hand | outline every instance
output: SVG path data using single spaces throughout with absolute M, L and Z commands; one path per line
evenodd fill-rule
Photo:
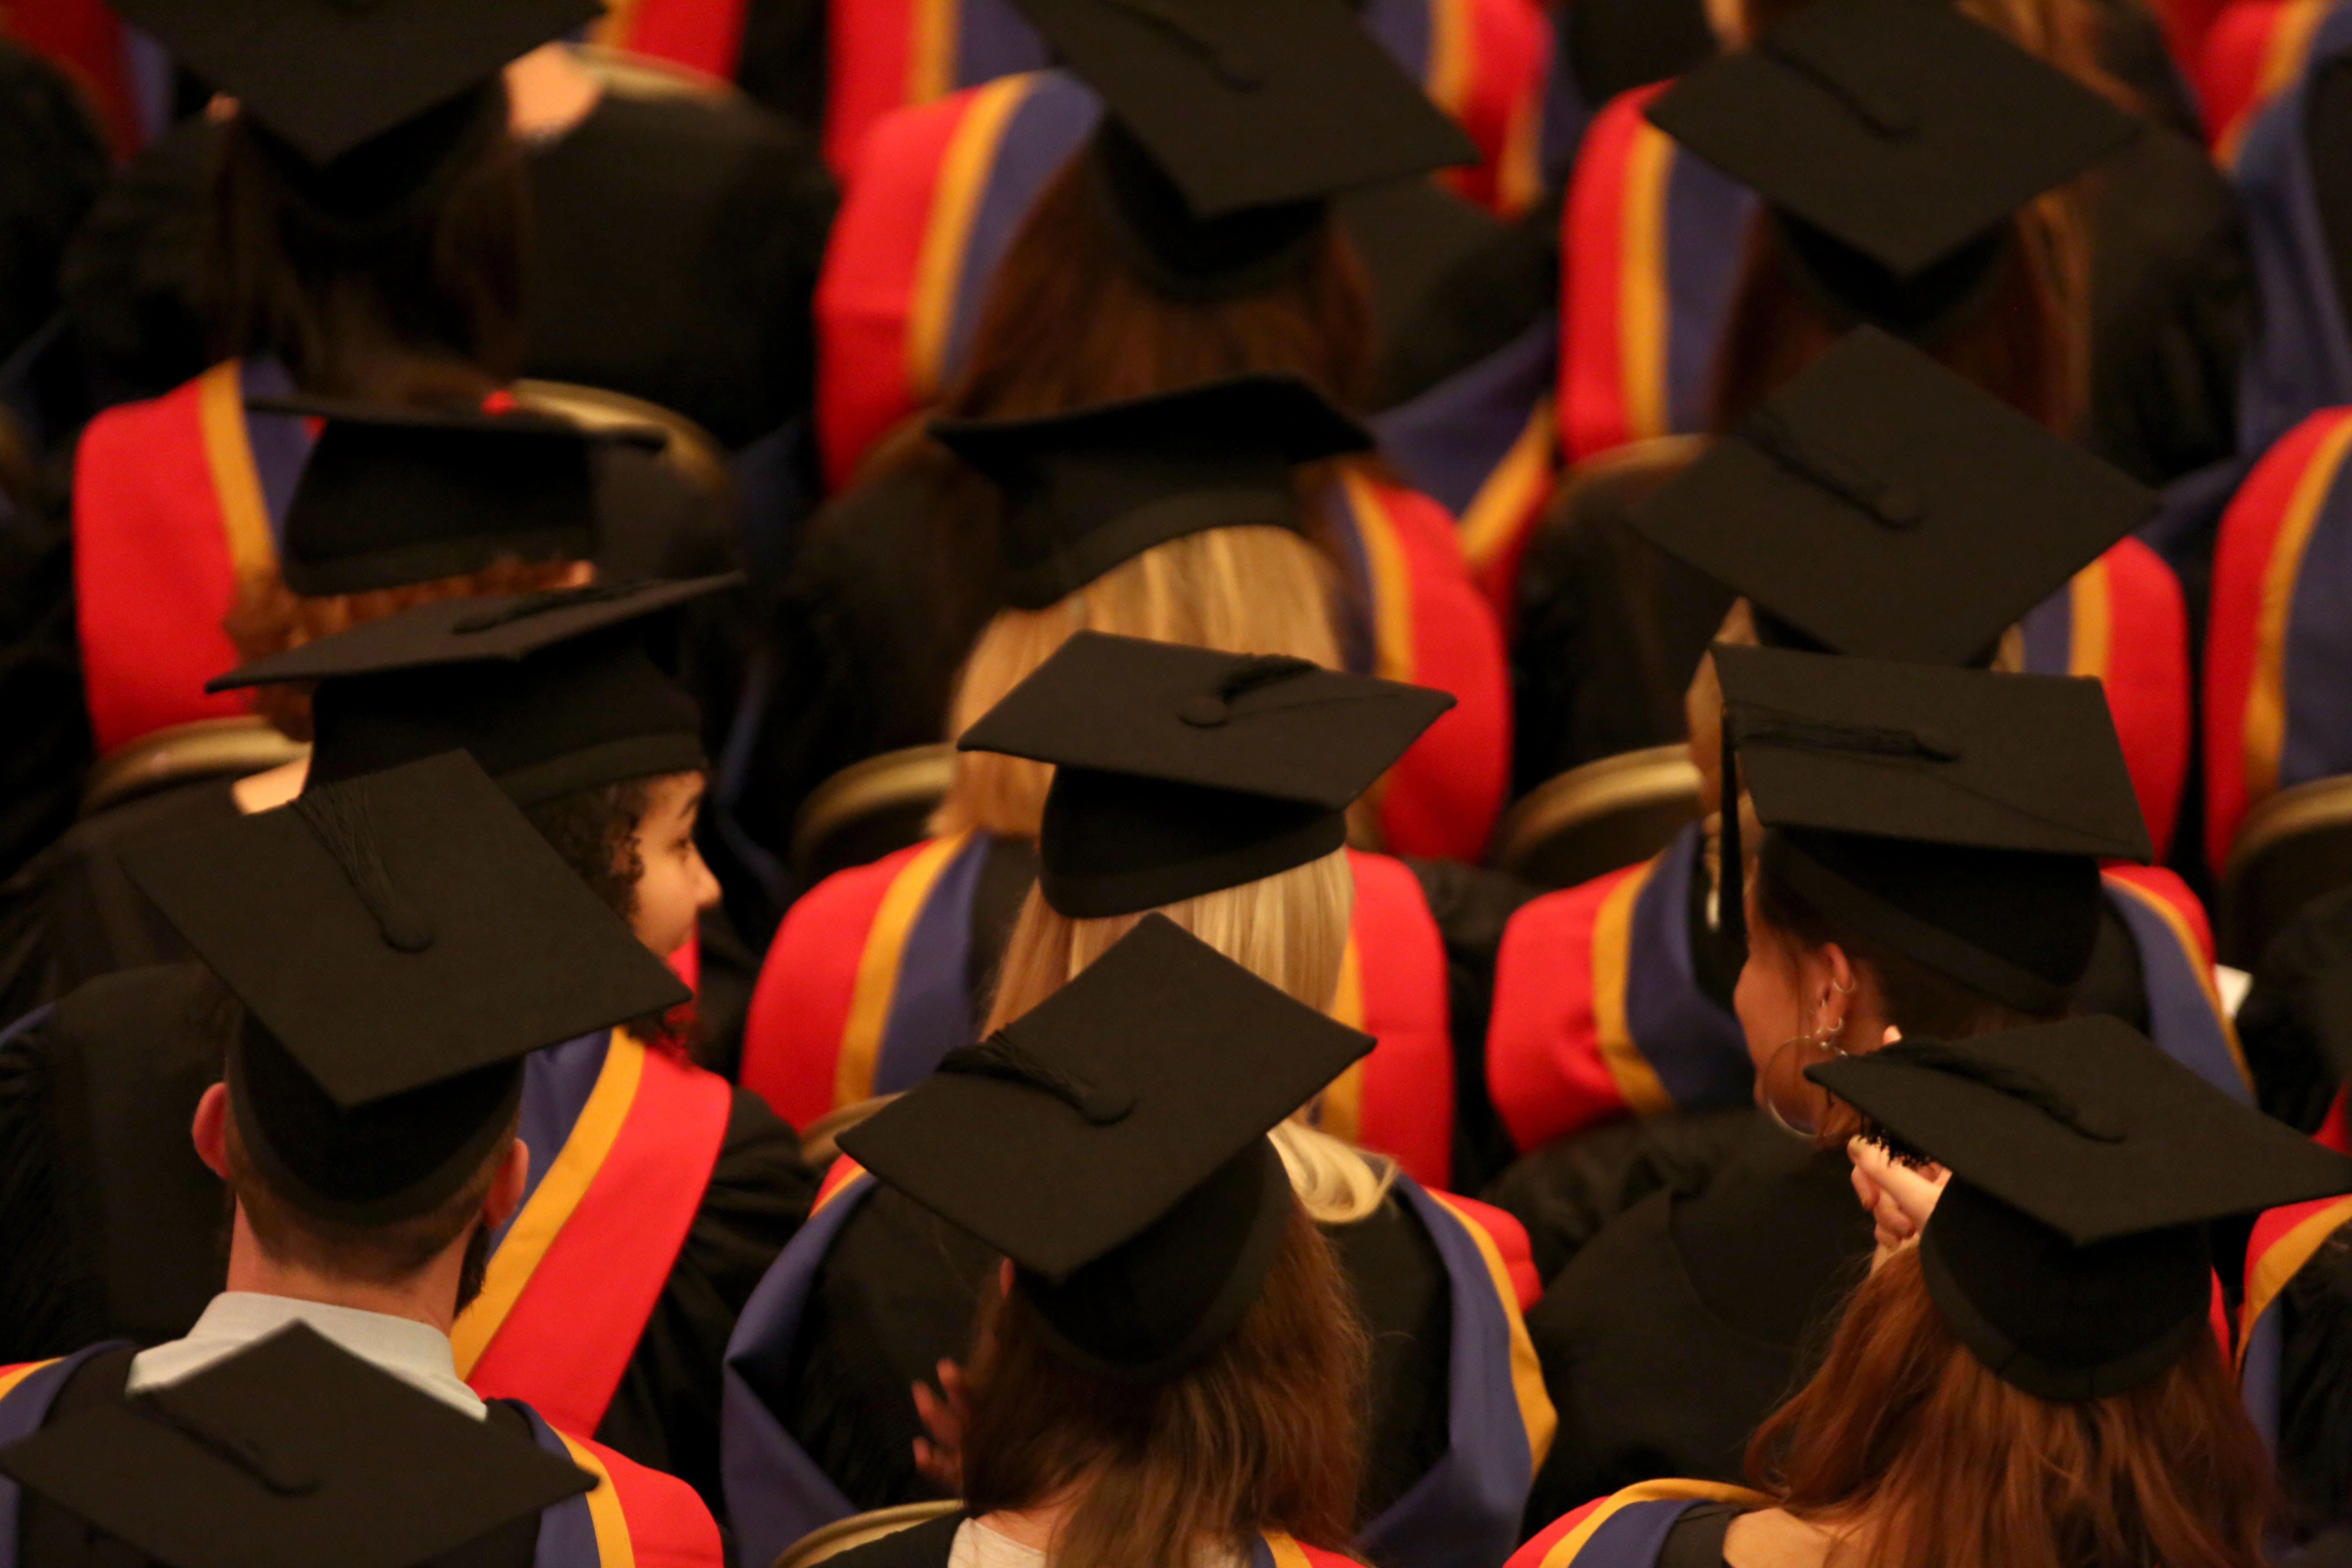
M 1900 1247 L 1915 1243 L 1949 1178 L 1948 1172 L 1935 1164 L 1913 1167 L 1897 1163 L 1882 1146 L 1855 1138 L 1848 1142 L 1853 1186 L 1860 1203 L 1872 1215 L 1876 1248 L 1872 1266 L 1874 1270 Z
M 964 1375 L 959 1364 L 944 1358 L 937 1363 L 938 1394 L 921 1381 L 912 1384 L 914 1404 L 929 1438 L 917 1437 L 912 1445 L 918 1471 L 953 1496 L 961 1495 L 961 1442 L 968 1415 L 968 1398 Z

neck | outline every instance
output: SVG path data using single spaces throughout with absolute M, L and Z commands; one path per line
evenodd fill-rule
M 289 804 L 300 792 L 306 780 L 310 758 L 307 754 L 260 773 L 240 777 L 230 786 L 236 809 L 243 815 L 254 815 Z
M 1082 1480 L 1055 1498 L 1026 1509 L 996 1510 L 981 1517 L 978 1521 L 999 1535 L 1037 1551 L 1047 1552 L 1086 1495 L 1087 1483 Z
M 275 1258 L 261 1247 L 240 1204 L 234 1217 L 226 1286 L 228 1291 L 273 1296 L 379 1313 L 425 1323 L 446 1335 L 454 1324 L 466 1247 L 465 1237 L 447 1248 L 415 1276 L 387 1284 L 326 1273 L 301 1264 Z
M 558 138 L 573 129 L 594 110 L 604 91 L 596 78 L 579 63 L 566 44 L 546 44 L 509 63 L 503 72 L 509 100 L 511 133 L 521 142 L 545 142 Z

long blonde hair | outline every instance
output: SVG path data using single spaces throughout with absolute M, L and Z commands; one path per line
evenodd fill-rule
M 1336 1001 L 1355 894 L 1346 851 L 1337 852 L 1264 879 L 1181 900 L 1159 910 L 1192 934 L 1300 1002 L 1328 1012 Z M 1073 919 L 1054 910 L 1033 887 L 1005 950 L 987 1025 L 991 1033 L 1038 1005 L 1091 964 L 1138 924 L 1142 913 L 1095 919 Z M 1339 1225 L 1362 1220 L 1379 1207 L 1394 1178 L 1394 1166 L 1309 1126 L 1297 1116 L 1276 1130 L 1272 1137 L 1303 1206 L 1318 1224 Z
M 1335 616 L 1336 587 L 1329 560 L 1302 535 L 1276 526 L 1218 528 L 1170 541 L 1143 552 L 1042 610 L 1001 610 L 984 629 L 962 668 L 950 710 L 950 739 L 976 721 L 1078 631 L 1088 630 L 1186 644 L 1231 653 L 1292 656 L 1335 669 L 1342 666 Z M 929 824 L 937 836 L 976 829 L 1012 837 L 1036 837 L 1052 771 L 1047 764 L 992 753 L 966 752 L 957 756 L 955 782 Z

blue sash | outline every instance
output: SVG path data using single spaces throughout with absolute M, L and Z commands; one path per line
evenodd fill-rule
M 27 1373 L 0 1399 L 0 1447 L 28 1438 L 41 1428 L 58 1393 L 81 1365 L 95 1355 L 126 1347 L 124 1342 L 110 1340 L 40 1366 Z M 0 1568 L 17 1568 L 21 1488 L 13 1480 L 0 1475 Z
M 2352 344 L 2314 195 L 2305 128 L 2310 81 L 2319 66 L 2352 48 L 2352 8 L 2338 7 L 2319 26 L 2301 78 L 2263 111 L 2245 135 L 2235 171 L 2262 307 L 2259 334 L 2249 352 L 2240 391 L 2239 451 L 2251 456 L 2267 448 L 2302 418 L 2320 408 L 2352 402 Z

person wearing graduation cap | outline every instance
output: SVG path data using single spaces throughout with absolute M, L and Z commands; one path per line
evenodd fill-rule
M 848 258 L 856 204 L 839 231 L 833 283 L 847 321 L 826 343 L 835 368 L 890 377 L 887 411 L 844 441 L 841 418 L 824 411 L 829 482 L 845 488 L 808 523 L 798 560 L 768 619 L 777 672 L 750 793 L 776 820 L 747 826 L 781 843 L 793 812 L 824 779 L 867 755 L 938 740 L 960 667 L 1006 597 L 992 565 L 1010 499 L 950 447 L 912 433 L 866 449 L 926 403 L 948 421 L 1044 419 L 1245 373 L 1296 374 L 1345 411 L 1361 408 L 1371 374 L 1379 315 L 1339 210 L 1356 191 L 1441 200 L 1421 176 L 1467 155 L 1468 142 L 1336 0 L 1204 5 L 1169 27 L 1159 13 L 1097 0 L 1035 0 L 1032 16 L 1087 89 L 1049 78 L 1054 110 L 1011 121 L 1065 136 L 1028 170 L 1019 205 L 924 243 L 935 256 L 957 236 L 985 240 L 990 255 L 922 269 L 941 288 L 983 277 L 986 292 L 924 302 L 905 332 L 852 331 L 867 293 L 912 270 Z M 1337 571 L 1351 665 L 1454 691 L 1464 706 L 1454 726 L 1478 729 L 1429 759 L 1435 800 L 1393 798 L 1387 840 L 1398 851 L 1478 858 L 1498 807 L 1508 748 L 1499 629 L 1465 568 L 1451 518 L 1361 454 L 1346 452 L 1301 489 L 1300 528 L 1320 542 Z M 926 348 L 914 322 L 929 321 L 958 354 L 911 398 L 897 387 L 899 369 Z M 892 206 L 875 217 L 901 244 L 908 225 Z M 1433 231 L 1425 218 L 1398 226 L 1410 242 Z
M 1677 294 L 1652 337 L 1618 339 L 1617 281 L 1569 285 L 1561 399 L 1571 460 L 1670 430 L 1724 436 L 1855 324 L 1869 324 L 1904 339 L 2054 431 L 2075 437 L 2146 483 L 2161 484 L 2227 455 L 2233 442 L 2233 378 L 2250 295 L 2231 200 L 2195 146 L 2137 119 L 2007 27 L 1985 26 L 1934 0 L 1825 0 L 1780 19 L 1748 46 L 1610 110 L 1624 125 L 1594 140 L 1594 159 L 1643 147 L 1673 170 L 1675 210 L 1718 207 L 1663 235 L 1660 286 Z M 1618 705 L 1622 649 L 1652 642 L 1693 660 L 1721 606 L 1710 584 L 1649 548 L 1626 516 L 1674 462 L 1664 456 L 1638 475 L 1566 487 L 1525 554 L 1517 599 L 1518 789 L 1586 761 L 1675 739 L 1674 724 Z M 2179 591 L 2143 551 L 2131 609 L 2116 625 L 2160 611 L 2179 623 Z M 1745 230 L 1745 263 L 1697 286 L 1668 283 L 1738 252 L 1726 237 Z M 1593 188 L 1664 201 L 1655 184 L 1601 169 Z M 1605 240 L 1605 225 L 1571 197 L 1570 211 Z M 2213 188 L 2184 195 L 2174 174 Z M 1595 259 L 1632 248 L 1596 245 Z M 2193 234 L 2166 232 L 2176 216 Z
M 2149 492 L 1884 333 L 1860 328 L 1654 497 L 1634 517 L 1642 539 L 1718 585 L 1722 640 L 1923 663 L 2059 674 L 2076 668 L 2073 634 L 2106 621 L 2103 689 L 2141 806 L 2158 841 L 2185 767 L 2187 690 L 2161 672 L 2181 654 L 2158 626 L 2123 616 L 2110 590 L 2137 547 L 2126 537 L 2155 506 Z M 1642 708 L 1685 714 L 1703 814 L 1651 862 L 1546 895 L 1514 914 L 1500 948 L 1486 1057 L 1494 1103 L 1518 1148 L 1528 1151 L 1628 1115 L 1747 1101 L 1751 1076 L 1731 1000 L 1739 963 L 1724 950 L 1716 895 L 1721 695 L 1693 623 L 1693 663 L 1634 655 Z M 2078 1010 L 2116 1012 L 2185 1058 L 2226 1056 L 2226 1026 L 2210 993 L 2210 942 L 2198 900 L 2168 870 L 2112 867 L 2095 958 L 2074 996 Z M 1538 1255 L 1556 1269 L 1577 1230 L 1535 1225 Z
M 939 1073 L 843 1136 L 844 1152 L 871 1173 L 857 1179 L 973 1257 L 971 1362 L 952 1416 L 941 1421 L 942 1468 L 961 1510 L 846 1554 L 853 1568 L 1000 1561 L 1046 1563 L 1341 1563 L 1355 1532 L 1367 1368 L 1373 1353 L 1332 1247 L 1295 1191 L 1271 1130 L 1370 1050 L 1371 1042 L 1160 916 L 1149 916 L 1041 1005 L 948 1058 Z M 753 1528 L 739 1524 L 749 1557 L 766 1550 Z
M 804 1215 L 814 1189 L 793 1132 L 757 1097 L 688 1062 L 684 1019 L 655 1014 L 597 1028 L 526 1059 L 522 1125 L 534 1191 L 548 1181 L 568 1194 L 491 1253 L 487 1298 L 457 1323 L 458 1370 L 484 1391 L 515 1394 L 718 1496 L 719 1365 L 738 1310 Z M 431 603 L 303 646 L 221 679 L 224 686 L 308 689 L 318 742 L 296 778 L 294 801 L 419 760 L 463 749 L 484 768 L 580 881 L 659 956 L 686 949 L 716 891 L 692 842 L 705 766 L 697 706 L 656 664 L 648 647 L 660 624 L 730 579 Z M 80 1111 L 100 1101 L 91 1125 L 184 1121 L 204 1080 L 179 1068 L 191 1054 L 185 966 L 134 970 L 81 987 L 0 1042 L 0 1235 L 27 1267 L 17 1287 L 0 1293 L 0 1347 L 42 1349 L 96 1333 L 178 1331 L 217 1280 L 217 1262 L 203 1246 L 142 1242 L 195 1226 L 217 1190 L 184 1163 L 105 1153 L 103 1135 L 82 1133 Z M 23 1184 L 47 1164 L 107 1194 L 100 1246 L 74 1245 L 69 1214 Z M 193 829 L 217 832 L 257 818 L 228 812 Z M 131 882 L 150 830 L 120 856 Z M 62 1075 L 86 1086 L 79 1098 L 53 1088 Z
M 73 563 L 80 667 L 95 753 L 104 757 L 161 729 L 238 710 L 203 700 L 201 683 L 236 661 L 225 623 L 283 621 L 292 600 L 402 587 L 490 568 L 498 552 L 374 570 L 335 587 L 298 584 L 288 513 L 323 418 L 361 411 L 514 416 L 505 389 L 522 370 L 529 199 L 499 71 L 509 60 L 594 16 L 593 0 L 536 0 L 486 8 L 418 0 L 354 8 L 318 0 L 277 0 L 262 13 L 213 0 L 147 0 L 126 10 L 184 64 L 235 97 L 209 198 L 204 272 L 215 363 L 166 394 L 107 410 L 84 431 L 75 457 Z M 730 519 L 659 460 L 657 433 L 641 428 L 626 440 L 599 441 L 593 463 L 604 516 L 588 548 L 563 558 L 529 551 L 499 588 L 546 586 L 591 560 L 608 574 L 691 575 L 736 564 Z M 290 393 L 326 402 L 269 403 Z
M 2270 1458 L 2240 1402 L 2212 1313 L 2215 1223 L 2352 1190 L 2352 1162 L 2223 1097 L 2115 1019 L 2081 1019 L 1969 1038 L 1904 1040 L 1807 1068 L 1811 1087 L 1854 1139 L 1855 1189 L 1895 1222 L 1841 1313 L 1818 1370 L 1758 1432 L 1747 1458 L 1754 1489 L 1661 1481 L 1580 1507 L 1534 1536 L 1513 1568 L 1651 1568 L 1654 1564 L 1866 1563 L 1875 1568 L 1993 1568 L 2030 1562 L 2118 1568 L 2190 1562 L 2246 1568 L 2269 1561 L 2276 1492 Z M 1920 1194 L 1889 1206 L 1882 1181 Z
M 81 584 L 82 671 L 93 710 L 111 712 L 123 731 L 259 712 L 291 741 L 311 739 L 307 690 L 283 687 L 206 690 L 205 682 L 247 664 L 422 603 L 578 587 L 606 567 L 617 580 L 688 574 L 640 535 L 662 526 L 663 508 L 632 486 L 612 484 L 603 458 L 646 436 L 628 428 L 597 434 L 541 414 L 386 410 L 332 400 L 272 403 L 269 421 L 291 430 L 315 416 L 324 421 L 286 501 L 265 571 L 208 600 L 204 576 L 154 536 L 118 540 L 141 556 L 118 578 Z M 0 886 L 0 1016 L 11 1020 L 104 973 L 185 956 L 123 879 L 116 851 L 142 835 L 280 804 L 301 786 L 301 763 L 239 779 L 211 777 L 151 793 L 85 817 Z M 706 600 L 688 610 L 677 655 L 679 674 L 712 703 L 725 700 L 726 637 L 713 630 L 726 600 Z
M 1317 669 L 1295 659 L 1238 658 L 1171 645 L 1080 634 L 964 735 L 961 745 L 1053 763 L 1036 878 L 1000 963 L 986 1026 L 918 1060 L 896 1035 L 882 1044 L 889 1089 L 950 1069 L 969 1043 L 1092 981 L 1132 928 L 1165 916 L 1297 1000 L 1375 1034 L 1372 1054 L 1271 1133 L 1305 1209 L 1332 1237 L 1359 1310 L 1376 1332 L 1370 1471 L 1355 1510 L 1368 1551 L 1412 1568 L 1496 1563 L 1507 1550 L 1551 1422 L 1500 1266 L 1524 1262 L 1522 1241 L 1491 1209 L 1438 1194 L 1454 1083 L 1440 1041 L 1402 1034 L 1381 1016 L 1384 958 L 1353 940 L 1374 878 L 1344 847 L 1347 802 L 1444 704 L 1443 695 Z M 852 1510 L 929 1496 L 908 1384 L 926 1385 L 968 1348 L 972 1304 L 985 1286 L 988 1256 L 883 1190 L 836 1182 L 745 1312 L 730 1350 L 726 1452 L 730 1508 L 748 1542 L 764 1551 Z
M 1247 375 L 1045 418 L 940 424 L 938 434 L 1003 489 L 1004 514 L 989 572 L 1005 607 L 990 618 L 958 675 L 945 731 L 961 735 L 1076 633 L 1092 632 L 1184 643 L 1233 655 L 1286 656 L 1336 669 L 1345 663 L 1326 578 L 1297 491 L 1322 462 L 1362 449 L 1369 437 L 1297 377 Z M 802 1127 L 878 1090 L 901 1088 L 969 1033 L 986 1005 L 982 994 L 1034 871 L 1050 773 L 1036 762 L 965 750 L 926 843 L 825 879 L 793 905 L 770 948 L 747 1030 L 742 1079 Z M 1357 861 L 1367 973 L 1381 976 L 1382 1027 L 1442 1038 L 1450 1031 L 1468 1061 L 1480 1037 L 1496 940 L 1528 890 L 1509 878 L 1435 862 L 1365 855 Z M 1446 799 L 1424 768 L 1447 748 L 1485 744 L 1475 719 L 1457 707 L 1387 763 L 1376 801 L 1355 807 L 1361 828 L 1394 828 L 1403 813 Z M 890 1008 L 892 1043 L 876 1055 L 874 1025 Z M 1444 1156 L 1415 1170 L 1443 1182 Z
M 212 985 L 202 1009 L 215 1077 L 192 1115 L 193 1152 L 234 1194 L 225 1285 L 184 1336 L 147 1346 L 103 1342 L 43 1365 L 0 1373 L 0 1430 L 15 1436 L 53 1422 L 60 1445 L 92 1420 L 154 1413 L 284 1497 L 317 1490 L 332 1448 L 230 1440 L 195 1375 L 298 1323 L 471 1420 L 532 1436 L 602 1475 L 594 1532 L 559 1561 L 604 1562 L 623 1547 L 646 1559 L 718 1563 L 719 1533 L 690 1488 L 595 1446 L 556 1412 L 505 1402 L 497 1415 L 457 1375 L 449 1335 L 485 1289 L 493 1245 L 549 1199 L 517 1131 L 528 1085 L 523 1058 L 558 1042 L 678 1004 L 686 989 L 578 880 L 472 759 L 454 752 L 308 792 L 289 806 L 139 847 L 131 872 L 198 953 Z M 79 1542 L 81 1529 L 37 1505 L 9 1510 L 29 1563 L 85 1561 L 72 1550 L 54 1558 L 37 1542 Z M 210 1498 L 235 1498 L 236 1489 L 165 1491 L 162 1474 L 140 1479 L 180 1505 L 173 1544 L 131 1536 L 171 1562 Z M 12 1449 L 6 1471 L 87 1520 L 88 1487 L 59 1494 L 57 1474 Z M 434 1532 L 430 1512 L 399 1525 L 410 1541 Z M 331 1377 L 299 1391 L 307 1405 L 342 1383 Z M 120 1501 L 92 1524 L 123 1516 Z
M 1727 803 L 1747 796 L 1761 833 L 1748 876 L 1727 879 L 1724 915 L 1727 950 L 1744 953 L 1734 998 L 1757 1110 L 1650 1118 L 1597 1150 L 1580 1139 L 1533 1157 L 1510 1178 L 1542 1225 L 1572 1215 L 1584 1239 L 1528 1315 L 1562 1427 L 1530 1510 L 1543 1518 L 1621 1486 L 1662 1474 L 1733 1479 L 1747 1436 L 1788 1387 L 1834 1309 L 1843 1274 L 1870 1251 L 1870 1223 L 1852 1205 L 1842 1147 L 1815 1148 L 1807 1135 L 1822 1122 L 1802 1068 L 1876 1048 L 1886 1030 L 1952 1039 L 2068 1016 L 2100 939 L 2103 860 L 2144 858 L 2149 847 L 2097 686 L 2089 680 L 1886 663 L 1772 648 L 1717 647 L 1725 708 Z M 2223 1097 L 2251 1102 L 2226 1036 L 2175 1058 Z M 1741 867 L 1749 836 L 1727 814 L 1726 867 Z

